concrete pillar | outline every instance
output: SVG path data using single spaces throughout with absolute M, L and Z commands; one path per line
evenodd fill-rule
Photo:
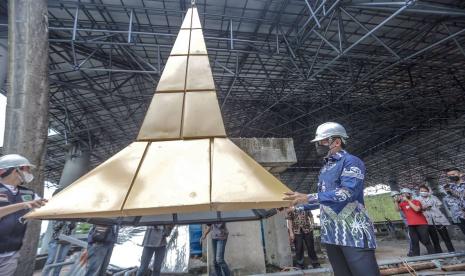
M 59 188 L 64 188 L 71 184 L 86 173 L 88 172 L 90 164 L 90 151 L 87 147 L 82 145 L 78 143 L 74 143 L 71 147 L 67 154 L 65 163 L 59 183 Z
M 6 81 L 8 73 L 8 28 L 5 26 L 0 26 L 0 89 L 1 89 L 5 88 L 5 92 L 7 90 L 6 87 Z M 8 24 L 8 18 L 7 11 L 0 11 L 0 24 Z
M 7 75 L 8 67 L 8 43 L 7 38 L 4 38 L 0 37 L 0 89 L 3 89 L 4 87 Z
M 43 194 L 43 175 L 44 159 L 48 128 L 48 112 L 49 94 L 48 71 L 49 54 L 48 39 L 48 21 L 47 0 L 9 0 L 8 5 L 8 40 L 9 60 L 8 85 L 5 131 L 3 153 L 18 153 L 23 155 L 37 166 L 34 181 L 27 186 L 33 189 L 39 194 Z M 15 275 L 27 276 L 32 275 L 34 266 L 40 228 L 40 221 L 31 221 L 28 225 L 23 246 L 20 252 L 21 256 Z
M 285 216 L 283 213 L 279 213 L 274 216 L 263 220 L 264 234 L 264 240 L 266 252 L 266 263 L 274 265 L 280 267 L 288 267 L 292 266 L 292 257 L 288 233 Z
M 399 187 L 396 175 L 395 176 L 392 172 L 391 175 L 390 175 L 388 180 L 388 184 L 390 187 L 391 191 L 400 191 L 400 187 Z
M 90 161 L 90 152 L 86 145 L 85 147 L 79 143 L 74 143 L 70 148 L 67 154 L 65 163 L 59 183 L 58 188 L 64 188 L 71 184 L 76 180 L 86 173 L 89 169 Z M 44 254 L 48 252 L 48 246 L 47 246 L 50 241 L 52 233 L 52 225 L 53 224 L 49 223 L 46 231 L 42 239 L 42 246 L 39 252 L 40 254 Z
M 230 236 L 228 240 L 225 257 L 232 271 L 235 271 L 236 275 L 246 275 L 256 273 L 264 273 L 266 270 L 266 262 L 278 266 L 287 266 L 292 264 L 291 253 L 284 215 L 277 215 L 263 221 L 264 231 L 264 237 L 262 234 L 260 221 L 227 223 L 230 232 Z M 271 172 L 276 175 L 284 171 L 297 161 L 293 144 L 293 140 L 289 138 L 236 138 L 238 139 L 230 139 L 259 163 Z M 213 257 L 211 250 L 208 250 L 209 268 L 212 269 Z M 265 257 L 263 245 L 263 237 L 266 249 L 266 257 Z M 211 249 L 211 240 L 209 244 Z

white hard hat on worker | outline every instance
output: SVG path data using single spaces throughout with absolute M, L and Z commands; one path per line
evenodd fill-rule
M 34 177 L 30 170 L 30 169 L 35 167 L 28 159 L 18 154 L 8 154 L 0 157 L 0 178 L 2 179 L 6 178 L 10 176 L 16 172 L 18 178 L 17 185 L 28 183 L 32 181 Z
M 315 138 L 310 141 L 315 143 L 317 154 L 321 156 L 324 156 L 329 154 L 333 148 L 333 144 L 338 137 L 341 141 L 341 144 L 345 145 L 346 141 L 349 137 L 345 129 L 341 124 L 333 122 L 326 122 L 326 123 L 319 125 L 316 131 Z

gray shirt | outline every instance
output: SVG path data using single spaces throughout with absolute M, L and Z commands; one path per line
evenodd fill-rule
M 226 223 L 215 223 L 217 224 L 212 224 L 210 225 L 211 229 L 211 237 L 212 239 L 221 240 L 226 240 L 228 237 L 229 232 L 226 226 Z
M 443 213 L 441 212 L 440 207 L 442 204 L 440 200 L 435 196 L 433 195 L 429 195 L 431 196 L 425 197 L 421 196 L 417 198 L 421 203 L 423 211 L 423 213 L 427 220 L 429 225 L 450 225 L 449 221 Z
M 141 244 L 145 247 L 159 247 L 166 246 L 167 244 L 166 238 L 170 235 L 172 228 L 171 226 L 148 226 L 144 237 L 143 244 Z

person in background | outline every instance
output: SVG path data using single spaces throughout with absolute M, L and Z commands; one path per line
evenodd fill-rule
M 440 207 L 442 204 L 440 200 L 436 196 L 432 195 L 431 191 L 429 187 L 425 185 L 420 185 L 419 190 L 420 197 L 416 198 L 420 201 L 422 208 L 423 214 L 426 218 L 428 222 L 428 231 L 434 247 L 436 253 L 442 253 L 442 250 L 437 233 L 439 232 L 449 252 L 454 252 L 455 250 L 453 246 L 447 229 L 447 225 L 451 225 L 449 221 L 443 213 L 441 212 Z
M 304 260 L 304 242 L 307 249 L 308 254 L 313 268 L 317 268 L 320 267 L 314 246 L 314 233 L 313 235 L 314 223 L 313 216 L 310 210 L 299 210 L 292 207 L 288 208 L 287 217 L 286 215 L 288 231 L 291 241 L 293 241 L 295 249 L 297 262 L 297 266 L 301 269 L 305 269 Z
M 421 205 L 420 201 L 412 198 L 412 192 L 409 188 L 404 188 L 400 191 L 402 194 L 402 201 L 397 203 L 396 206 L 397 211 L 402 211 L 406 218 L 408 224 L 409 234 L 412 244 L 412 252 L 411 256 L 419 256 L 420 252 L 419 241 L 426 247 L 428 254 L 434 254 L 434 249 L 429 238 L 428 227 L 428 223 L 426 219 L 421 210 Z
M 115 244 L 117 240 L 118 232 L 118 226 L 114 225 L 94 225 L 91 229 L 88 236 L 87 259 L 87 267 L 86 271 L 85 276 L 103 276 L 106 274 L 106 270 L 109 264 L 113 249 Z
M 59 276 L 62 267 L 46 268 L 46 266 L 55 263 L 60 263 L 65 260 L 71 246 L 69 242 L 64 241 L 59 238 L 61 234 L 68 236 L 71 235 L 76 226 L 76 222 L 58 221 L 52 221 L 52 236 L 50 241 L 48 244 L 48 254 L 47 258 L 42 275 L 45 276 L 51 275 L 54 276 Z M 61 188 L 54 190 L 53 196 L 54 196 L 63 189 Z
M 400 216 L 405 226 L 407 232 L 403 232 L 406 233 L 406 238 L 408 241 L 409 245 L 409 249 L 407 255 L 410 256 L 412 255 L 412 243 L 410 237 L 408 233 L 408 224 L 404 214 L 402 211 L 399 211 Z M 402 201 L 402 197 L 401 192 L 393 190 L 395 191 L 391 191 L 391 196 L 395 205 L 396 205 Z
M 21 249 L 27 225 L 21 218 L 32 208 L 42 206 L 46 201 L 39 198 L 37 194 L 32 190 L 21 185 L 30 183 L 34 178 L 31 170 L 34 166 L 23 156 L 16 154 L 9 154 L 0 157 L 0 212 L 2 216 L 0 220 L 0 276 L 10 276 L 14 274 L 17 267 L 19 257 L 19 250 Z
M 48 245 L 48 254 L 45 266 L 55 263 L 59 263 L 64 262 L 71 246 L 69 242 L 64 241 L 59 238 L 61 234 L 68 236 L 71 235 L 76 226 L 76 222 L 60 221 L 53 221 L 52 226 L 53 230 L 52 237 Z M 62 267 L 56 267 L 53 268 L 44 269 L 42 276 L 46 276 L 50 275 L 55 276 L 59 276 Z
M 450 168 L 445 170 L 448 179 L 447 183 L 443 185 L 442 189 L 445 194 L 443 201 L 446 207 L 450 211 L 453 222 L 460 228 L 465 236 L 465 181 L 462 180 L 461 176 L 462 174 L 458 168 Z
M 171 232 L 174 226 L 169 226 L 148 226 L 146 232 L 144 236 L 143 245 L 143 249 L 140 266 L 137 272 L 136 276 L 142 276 L 146 275 L 151 259 L 155 254 L 153 265 L 152 276 L 159 276 L 166 251 L 167 239 Z
M 207 230 L 206 230 L 201 239 L 201 242 L 205 240 L 206 236 L 211 232 L 212 243 L 214 259 L 214 265 L 216 276 L 227 276 L 231 275 L 229 268 L 224 258 L 225 250 L 229 232 L 227 228 L 226 223 L 222 222 L 223 223 L 208 224 Z

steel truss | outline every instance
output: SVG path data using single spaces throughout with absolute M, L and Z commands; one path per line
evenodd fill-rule
M 300 162 L 283 175 L 284 180 L 296 190 L 311 191 L 320 164 L 309 142 L 317 125 L 330 119 L 346 125 L 351 136 L 349 150 L 365 159 L 369 173 L 368 184 L 384 183 L 391 174 L 397 174 L 402 181 L 417 182 L 427 175 L 436 175 L 443 166 L 463 166 L 463 134 L 465 107 L 465 3 L 461 1 L 428 1 L 268 0 L 197 0 L 220 103 L 228 133 L 233 137 L 293 137 Z M 106 0 L 86 1 L 49 0 L 49 11 L 51 104 L 49 125 L 60 133 L 49 138 L 47 171 L 49 180 L 58 180 L 63 165 L 66 145 L 79 140 L 92 148 L 92 164 L 98 164 L 132 141 L 136 136 L 162 70 L 190 1 L 177 1 L 122 0 L 118 3 Z

